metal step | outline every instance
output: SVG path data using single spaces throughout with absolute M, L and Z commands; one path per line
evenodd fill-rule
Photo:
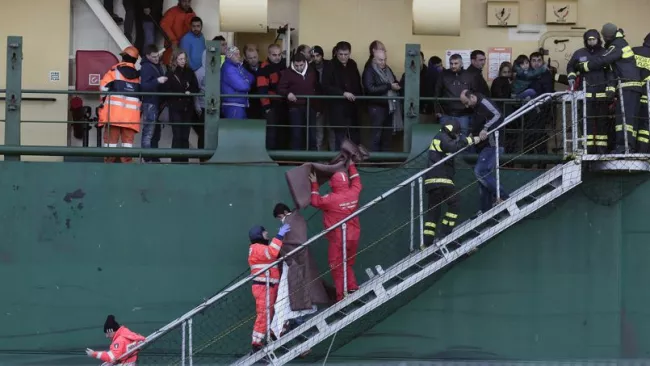
M 325 310 L 256 353 L 242 358 L 233 364 L 240 366 L 252 365 L 263 359 L 269 360 L 272 365 L 284 365 L 319 343 L 417 283 L 448 265 L 511 226 L 581 183 L 581 165 L 578 161 L 563 164 L 555 167 L 528 183 L 513 193 L 510 198 L 482 215 L 460 226 L 436 245 L 413 253 L 362 285 L 357 291 Z

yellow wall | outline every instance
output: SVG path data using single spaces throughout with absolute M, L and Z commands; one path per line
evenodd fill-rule
M 419 43 L 427 59 L 435 54 L 442 58 L 446 49 L 486 49 L 490 47 L 513 47 L 513 59 L 520 53 L 529 54 L 539 48 L 537 41 L 517 41 L 509 40 L 508 30 L 501 28 L 487 28 L 486 23 L 486 13 L 487 9 L 485 0 L 462 0 L 461 13 L 461 37 L 439 36 L 412 36 L 412 0 L 330 0 L 324 1 L 300 0 L 299 43 L 316 44 L 321 45 L 329 59 L 329 52 L 338 40 L 346 40 L 353 45 L 353 56 L 361 68 L 368 56 L 368 44 L 375 39 L 383 41 L 389 52 L 389 63 L 396 74 L 403 72 L 404 48 L 405 43 Z M 605 22 L 613 22 L 625 30 L 628 40 L 633 45 L 639 45 L 649 30 L 647 26 L 647 14 L 650 14 L 650 2 L 637 0 L 579 0 L 578 26 L 600 29 Z M 545 20 L 545 0 L 520 0 L 520 24 L 543 24 Z M 557 26 L 549 25 L 547 31 L 570 30 L 572 26 Z M 559 68 L 560 73 L 565 71 L 565 61 Z
M 69 74 L 68 69 L 68 58 L 70 38 L 70 0 L 26 0 L 20 1 L 3 2 L 0 14 L 0 88 L 4 89 L 6 81 L 6 37 L 12 35 L 23 36 L 23 89 L 67 90 Z M 22 101 L 22 121 L 67 121 L 68 95 L 22 95 L 36 97 L 55 97 L 57 102 Z M 21 123 L 21 143 L 25 145 L 44 145 L 67 146 L 67 125 L 48 123 Z M 60 71 L 60 82 L 49 82 L 49 71 Z M 23 157 L 23 160 L 62 160 L 59 158 Z M 0 141 L 4 141 L 4 122 L 0 122 Z M 0 103 L 0 119 L 4 120 L 5 108 L 4 103 Z

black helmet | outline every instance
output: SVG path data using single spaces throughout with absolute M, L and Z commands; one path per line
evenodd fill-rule
M 460 124 L 458 120 L 454 118 L 448 120 L 443 124 L 442 129 L 447 133 L 452 136 L 457 136 L 460 131 Z

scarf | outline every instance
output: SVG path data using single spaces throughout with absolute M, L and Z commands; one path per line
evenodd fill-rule
M 396 99 L 389 99 L 388 102 L 389 108 L 389 112 L 392 116 L 392 123 L 394 132 L 401 131 L 403 130 L 403 118 L 402 113 L 401 106 L 400 102 Z M 386 68 L 382 70 L 374 63 L 372 65 L 373 69 L 384 83 L 392 84 L 396 82 L 394 75 L 390 67 L 386 66 Z M 390 97 L 394 97 L 399 96 L 397 92 L 391 89 L 385 94 Z
M 308 69 L 308 64 L 306 64 L 302 72 L 297 71 L 294 66 L 293 61 L 291 64 L 291 69 L 295 72 L 299 74 L 305 79 L 306 74 Z

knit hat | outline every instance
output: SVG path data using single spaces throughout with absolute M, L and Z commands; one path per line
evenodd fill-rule
M 611 23 L 607 23 L 602 27 L 601 34 L 604 39 L 611 39 L 615 38 L 618 28 L 615 24 Z
M 224 55 L 228 58 L 231 58 L 235 53 L 239 52 L 239 51 L 238 47 L 234 46 L 229 46 L 226 51 L 226 55 Z
M 249 238 L 251 243 L 265 243 L 266 241 L 263 234 L 266 230 L 263 226 L 258 225 L 253 227 L 249 230 Z
M 119 323 L 116 321 L 114 315 L 108 315 L 104 325 L 104 331 L 105 333 L 109 331 L 110 330 L 117 331 L 120 327 Z
M 312 55 L 318 55 L 323 56 L 324 54 L 322 47 L 318 45 L 314 45 L 311 51 Z

